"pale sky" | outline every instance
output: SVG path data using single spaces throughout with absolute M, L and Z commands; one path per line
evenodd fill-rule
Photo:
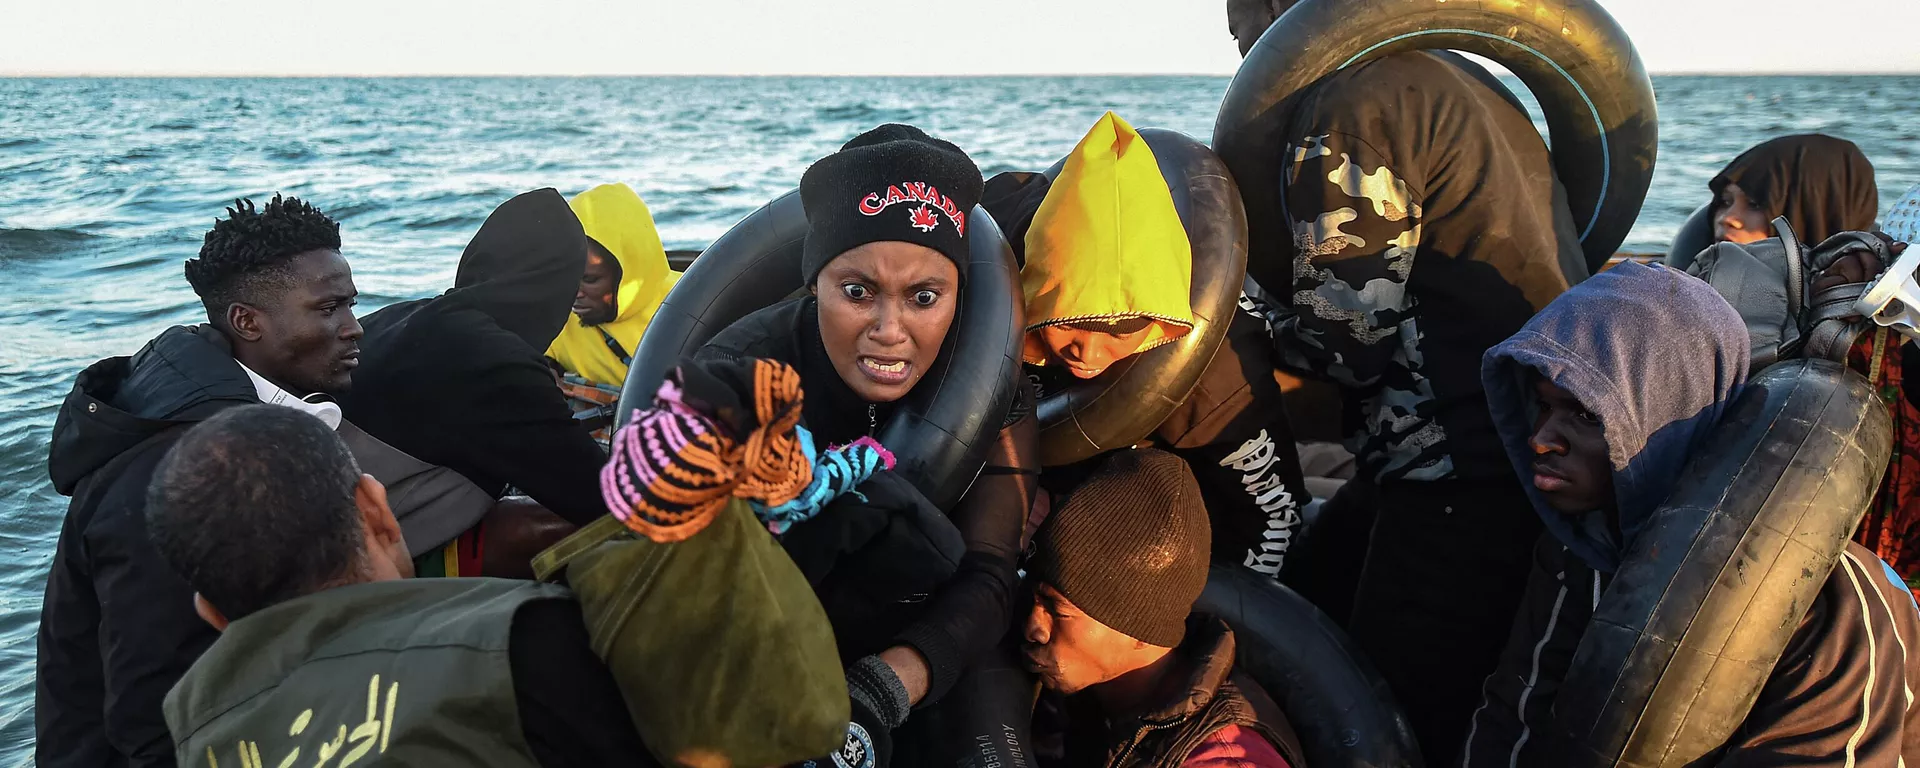
M 1232 74 L 1239 61 L 1224 21 L 1224 0 L 967 0 L 944 2 L 832 0 L 271 0 L 75 0 L 0 0 L 0 75 L 798 74 L 889 75 L 958 74 L 1153 73 Z M 1652 72 L 1920 72 L 1920 0 L 1612 0 L 1604 4 L 1627 29 Z

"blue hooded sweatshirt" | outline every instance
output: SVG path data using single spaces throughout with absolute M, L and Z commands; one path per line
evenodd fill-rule
M 1484 354 L 1482 375 L 1496 429 L 1520 477 L 1531 478 L 1533 454 L 1528 445 L 1538 404 L 1528 378 L 1536 371 L 1575 397 L 1599 419 L 1609 447 L 1622 540 L 1613 540 L 1601 514 L 1570 515 L 1554 510 L 1528 482 L 1526 488 L 1554 541 L 1542 541 L 1509 641 L 1496 671 L 1489 677 L 1458 764 L 1467 768 L 1514 768 L 1551 765 L 1555 758 L 1541 734 L 1610 574 L 1618 569 L 1623 546 L 1643 530 L 1746 380 L 1749 358 L 1748 334 L 1738 314 L 1706 282 L 1665 267 L 1625 263 L 1595 276 L 1559 296 L 1513 336 Z M 1920 687 L 1920 614 L 1905 587 L 1871 552 L 1853 543 L 1815 600 L 1741 727 L 1713 761 L 1719 765 L 1891 766 L 1903 760 L 1920 766 L 1920 712 L 1909 691 Z
M 1748 376 L 1749 335 L 1738 313 L 1706 282 L 1666 267 L 1624 263 L 1585 281 L 1557 298 L 1510 338 L 1490 349 L 1483 357 L 1482 378 L 1495 428 L 1547 531 L 1592 568 L 1609 574 L 1618 568 L 1622 544 L 1609 537 L 1599 515 L 1570 515 L 1553 510 L 1530 482 L 1534 455 L 1529 445 L 1538 405 L 1528 376 L 1535 371 L 1578 399 L 1601 423 L 1610 451 L 1621 536 L 1630 541 L 1672 491 L 1687 461 L 1707 437 Z

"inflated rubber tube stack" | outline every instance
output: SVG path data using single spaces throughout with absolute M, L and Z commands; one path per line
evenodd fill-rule
M 1023 318 L 1022 296 L 1013 255 L 990 216 L 978 206 L 969 215 L 971 251 L 964 278 L 966 288 L 938 360 L 877 437 L 898 458 L 894 472 L 905 476 L 937 507 L 949 510 L 962 496 L 980 470 L 1010 408 L 1017 379 Z M 617 423 L 625 423 L 634 408 L 647 405 L 670 369 L 732 323 L 801 290 L 800 256 L 808 224 L 797 191 L 781 196 L 746 217 L 704 251 L 670 290 L 638 345 L 617 407 Z
M 799 265 L 807 224 L 798 190 L 777 197 L 737 223 L 692 261 L 658 308 L 634 353 L 615 413 L 615 424 L 625 425 L 634 409 L 649 406 L 665 376 L 685 356 L 690 355 L 735 321 L 791 295 L 800 287 Z M 752 274 L 760 279 L 742 279 Z
M 1210 149 L 1182 133 L 1149 127 L 1140 131 L 1168 184 L 1177 211 L 1191 245 L 1193 262 L 1190 298 L 1195 328 L 1177 340 L 1129 358 L 1094 379 L 1078 382 L 1039 401 L 1036 412 L 1041 428 L 1040 451 L 1042 466 L 1059 466 L 1132 445 L 1150 435 L 1186 397 L 1223 343 L 1245 279 L 1247 258 L 1247 222 L 1238 189 L 1221 160 Z M 1059 162 L 1044 174 L 1055 179 L 1063 167 Z
M 1387 686 L 1334 623 L 1304 598 L 1270 578 L 1236 566 L 1215 566 L 1195 610 L 1221 618 L 1233 629 L 1237 648 L 1236 667 L 1253 678 L 1282 708 L 1300 740 L 1308 764 L 1314 768 L 1409 768 L 1423 765 L 1418 747 Z
M 1794 360 L 1773 365 L 1749 382 L 1651 523 L 1630 545 L 1577 650 L 1554 707 L 1548 764 L 1559 766 L 1684 766 L 1714 752 L 1736 732 L 1866 510 L 1884 472 L 1892 444 L 1888 411 L 1865 379 L 1828 360 Z
M 1279 200 L 1281 163 L 1288 143 L 1299 138 L 1285 135 L 1292 99 L 1326 74 L 1376 58 L 1412 50 L 1453 49 L 1484 55 L 1516 73 L 1538 98 L 1550 129 L 1555 169 L 1564 186 L 1590 269 L 1598 270 L 1624 240 L 1635 220 L 1652 178 L 1657 141 L 1657 117 L 1650 79 L 1624 30 L 1593 0 L 1515 0 L 1498 4 L 1454 0 L 1302 0 L 1272 25 L 1249 54 L 1230 85 L 1216 122 L 1213 144 L 1241 186 L 1250 223 L 1251 276 L 1271 291 L 1291 284 L 1293 246 Z
M 1715 243 L 1712 218 L 1714 205 L 1710 202 L 1700 206 L 1688 217 L 1674 237 L 1662 262 L 1666 265 L 1685 272 L 1697 255 Z

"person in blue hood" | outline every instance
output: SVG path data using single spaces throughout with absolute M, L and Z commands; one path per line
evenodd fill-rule
M 1544 738 L 1535 734 L 1548 724 L 1557 692 L 1599 600 L 1627 549 L 1675 487 L 1690 456 L 1703 447 L 1749 375 L 1749 340 L 1738 314 L 1708 284 L 1673 269 L 1626 263 L 1595 276 L 1558 297 L 1513 336 L 1485 353 L 1481 373 L 1495 427 L 1547 531 L 1535 551 L 1533 572 L 1500 665 L 1487 680 L 1460 763 L 1469 767 L 1542 765 Z M 1909 692 L 1920 680 L 1906 650 L 1920 640 L 1920 614 L 1904 585 L 1869 551 L 1852 542 L 1786 648 L 1745 723 L 1717 757 L 1720 765 L 1894 765 L 1906 757 L 1920 758 L 1920 714 Z M 1877 601 L 1856 590 L 1856 582 L 1880 592 Z

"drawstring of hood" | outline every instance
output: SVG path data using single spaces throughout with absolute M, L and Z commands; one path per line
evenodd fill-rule
M 1109 325 L 1143 320 L 1145 332 L 1131 355 L 1180 339 L 1195 325 L 1190 303 L 1192 247 L 1152 150 L 1133 127 L 1110 111 L 1095 124 L 1067 158 L 1036 213 L 1025 237 L 1025 261 L 1021 276 L 1028 322 L 1023 360 L 1029 364 L 1044 365 L 1050 356 L 1038 333 L 1044 328 L 1092 321 Z

